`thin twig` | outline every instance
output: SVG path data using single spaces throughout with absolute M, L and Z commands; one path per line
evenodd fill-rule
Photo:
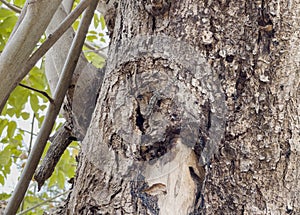
M 21 11 L 22 9 L 14 5 L 9 3 L 4 0 L 0 0 L 0 2 L 1 2 L 8 7 L 8 8 L 17 13 L 21 13 Z
M 29 144 L 28 155 L 30 154 L 32 146 L 33 136 L 34 124 L 35 118 L 35 114 L 33 114 L 31 125 L 31 129 L 30 138 Z
M 55 102 L 54 104 L 50 104 L 41 128 L 23 171 L 10 199 L 6 208 L 4 214 L 16 214 L 16 213 L 27 190 L 31 180 L 37 167 L 40 160 L 50 134 L 53 128 L 57 115 L 58 115 L 66 93 L 68 89 L 82 49 L 87 32 L 97 6 L 98 1 L 93 0 L 89 0 L 89 6 L 84 14 L 77 32 L 74 39 L 61 74 L 56 90 L 53 97 Z
M 71 11 L 73 7 L 74 3 L 75 0 L 69 0 L 69 2 L 65 1 L 63 3 L 64 8 L 67 14 L 69 14 Z
M 86 42 L 83 44 L 88 48 L 94 51 L 95 50 L 97 50 L 95 49 L 97 48 L 92 45 Z
M 40 203 L 35 205 L 32 207 L 20 212 L 21 213 L 16 214 L 19 215 L 26 214 L 26 213 L 31 211 L 36 208 L 46 204 L 47 203 L 59 197 L 69 193 L 71 191 L 69 190 L 67 191 L 66 191 L 49 199 L 46 200 Z
M 100 48 L 99 49 L 92 45 L 92 44 L 85 42 L 84 45 L 88 48 L 94 51 L 102 51 L 108 48 L 108 46 L 107 46 Z
M 46 97 L 49 101 L 50 103 L 54 103 L 54 100 L 45 92 L 31 87 L 23 84 L 21 83 L 19 83 L 19 86 L 21 86 L 27 89 L 29 89 L 36 92 L 41 94 Z
M 107 59 L 107 55 L 103 52 L 102 51 L 108 48 L 108 46 L 101 48 L 98 49 L 92 45 L 88 43 L 83 44 L 89 49 L 91 50 L 87 50 L 83 52 L 93 52 L 97 54 L 101 57 L 105 59 L 105 60 Z
M 23 132 L 30 134 L 31 134 L 31 131 L 28 131 L 20 128 L 16 128 L 20 131 Z M 37 134 L 33 133 L 34 136 L 37 136 Z

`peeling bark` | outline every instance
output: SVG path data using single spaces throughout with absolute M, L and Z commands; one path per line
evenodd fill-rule
M 299 144 L 299 38 L 299 1 L 242 1 L 201 1 L 197 0 L 175 1 L 145 1 L 121 1 L 113 5 L 115 14 L 111 31 L 111 42 L 105 77 L 90 127 L 83 142 L 74 187 L 66 209 L 68 214 L 285 214 L 300 214 L 300 186 L 298 182 Z

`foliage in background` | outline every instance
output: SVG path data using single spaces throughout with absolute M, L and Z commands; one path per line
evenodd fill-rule
M 43 121 L 48 103 L 48 98 L 39 93 L 21 86 L 17 86 L 10 96 L 0 118 L 0 186 L 5 187 L 8 183 L 7 178 L 11 173 L 12 169 L 16 168 L 20 173 L 24 167 L 38 131 Z M 34 206 L 67 190 L 69 186 L 67 181 L 74 176 L 76 165 L 75 157 L 78 153 L 79 149 L 78 143 L 73 142 L 65 152 L 58 164 L 53 174 L 44 186 L 40 192 L 37 192 L 37 187 L 36 183 L 32 183 L 22 204 L 21 210 L 25 210 Z M 99 55 L 99 51 L 103 51 L 103 47 L 107 45 L 107 41 L 104 17 L 97 13 L 94 16 L 93 25 L 87 35 L 86 44 L 83 50 L 86 57 L 93 65 L 99 68 L 104 65 L 105 59 Z M 18 18 L 19 14 L 8 9 L 4 4 L 0 2 L 0 54 L 4 48 Z M 30 72 L 21 83 L 29 87 L 45 92 L 49 95 L 51 95 L 50 91 L 44 71 L 44 63 L 42 59 Z M 55 206 L 55 202 L 51 202 L 37 208 L 25 214 L 42 214 L 43 211 Z M 21 8 L 26 0 L 14 0 L 12 1 L 6 1 Z M 0 200 L 7 200 L 11 194 L 0 191 Z M 58 129 L 62 121 L 62 118 L 57 121 L 54 131 Z M 73 25 L 74 30 L 78 29 L 79 19 Z M 39 42 L 41 43 L 47 38 L 44 35 Z M 50 143 L 48 142 L 44 155 Z M 76 0 L 74 6 L 75 7 L 79 0 Z

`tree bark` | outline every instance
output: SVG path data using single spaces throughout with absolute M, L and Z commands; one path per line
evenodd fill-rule
M 111 41 L 105 77 L 91 124 L 83 142 L 74 187 L 66 208 L 67 214 L 300 214 L 299 177 L 299 126 L 299 65 L 299 1 L 207 1 L 193 0 L 171 1 L 132 1 L 119 1 L 110 8 L 111 16 L 106 16 L 111 30 Z

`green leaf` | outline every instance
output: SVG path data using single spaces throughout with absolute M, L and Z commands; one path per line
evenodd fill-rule
M 44 80 L 42 78 L 36 75 L 34 76 L 35 75 L 31 75 L 30 78 L 30 82 L 31 82 L 30 86 L 35 89 L 38 90 L 42 90 L 45 88 L 45 84 L 40 80 Z M 42 95 L 40 94 L 39 94 L 37 95 Z M 33 90 L 32 92 L 34 92 Z
M 104 17 L 102 14 L 100 17 L 100 21 L 102 30 L 104 30 L 106 26 Z
M 30 114 L 26 112 L 22 112 L 21 115 L 22 119 L 26 120 L 29 119 L 30 115 Z
M 7 17 L 0 25 L 0 27 L 3 31 L 3 29 L 7 29 L 7 32 L 11 32 L 12 30 L 12 26 L 14 26 L 15 25 L 17 21 L 17 17 L 15 16 L 9 16 L 11 17 Z M 0 13 L 1 15 L 1 11 Z
M 0 119 L 0 133 L 1 135 L 4 129 L 8 124 L 8 120 L 6 119 Z
M 100 21 L 99 17 L 95 12 L 94 16 L 93 21 L 95 28 L 98 28 Z
M 0 7 L 0 18 L 5 18 L 11 16 L 15 15 L 14 14 L 14 12 L 8 9 L 6 9 L 2 7 L 1 9 Z
M 44 110 L 47 106 L 48 105 L 40 105 L 40 110 Z
M 15 114 L 15 109 L 13 108 L 8 108 L 6 112 L 6 113 L 8 116 L 13 117 Z
M 15 115 L 18 116 L 20 116 L 21 112 L 22 112 L 25 105 L 26 102 L 27 104 L 29 93 L 30 91 L 22 87 L 18 86 L 18 88 L 17 86 L 13 92 L 12 92 L 10 97 L 9 98 L 7 103 L 13 107 L 15 111 Z
M 11 158 L 11 154 L 10 150 L 7 150 L 6 148 L 2 151 L 0 151 L 0 164 L 3 166 L 7 165 L 7 163 L 8 165 Z
M 15 121 L 10 121 L 8 124 L 7 132 L 7 136 L 10 138 L 12 138 L 14 135 L 15 131 L 17 127 L 17 125 Z
M 87 33 L 97 35 L 97 32 L 93 30 L 92 30 Z
M 63 171 L 58 171 L 57 180 L 57 184 L 60 189 L 63 189 L 64 188 L 65 180 L 65 175 Z
M 16 156 L 14 157 L 19 157 L 22 153 L 22 151 L 16 148 L 15 148 L 11 150 L 12 155 Z
M 14 4 L 17 6 L 22 7 L 24 4 L 26 0 L 14 0 Z
M 6 37 L 8 36 L 6 35 L 9 35 L 8 29 L 4 28 L 1 27 L 0 29 L 0 33 L 3 43 L 2 41 L 1 45 L 5 46 L 6 41 L 7 41 Z M 0 27 L 2 24 L 3 23 L 0 23 Z M 5 38 L 2 37 L 3 35 L 4 37 Z
M 7 104 L 5 104 L 4 109 L 3 107 L 2 114 L 3 116 L 6 115 L 7 108 Z M 1 114 L 0 113 L 0 115 L 1 115 Z M 0 131 L 0 133 L 1 133 L 1 132 Z
M 12 159 L 9 159 L 8 163 L 4 166 L 4 172 L 3 170 L 4 176 L 5 176 L 9 174 L 10 174 L 11 170 L 10 170 L 12 163 Z
M 97 36 L 91 35 L 90 35 L 85 38 L 89 41 L 92 41 L 97 39 Z
M 77 30 L 79 25 L 79 21 L 77 19 L 72 26 L 73 26 L 74 30 Z
M 0 196 L 0 200 L 6 200 L 12 195 L 5 193 L 1 193 Z
M 19 134 L 18 134 L 13 138 L 16 140 L 20 142 L 21 143 L 22 142 L 24 133 L 24 131 L 19 130 Z M 21 145 L 23 144 L 19 144 Z
M 69 168 L 66 169 L 65 175 L 70 178 L 72 178 L 75 174 L 75 167 L 74 166 L 76 165 L 72 166 L 70 165 L 72 164 L 69 164 Z
M 38 98 L 35 94 L 31 94 L 30 97 L 30 103 L 31 107 L 34 112 L 38 112 L 39 108 L 39 102 Z
M 29 86 L 38 90 L 42 90 L 46 89 L 47 85 L 47 81 L 45 77 L 44 72 L 43 70 L 35 66 L 30 72 L 27 80 L 26 81 L 28 82 Z
M 1 140 L 0 142 L 4 144 L 7 144 L 9 142 L 7 137 L 6 137 L 2 139 Z
M 55 170 L 49 180 L 48 187 L 51 187 L 55 185 L 57 180 L 57 171 Z
M 5 180 L 4 176 L 0 174 L 0 184 L 4 185 L 5 184 Z M 0 196 L 0 200 L 2 200 L 1 195 Z
M 86 58 L 96 67 L 99 68 L 101 68 L 105 62 L 105 60 L 97 54 L 93 52 L 89 52 L 85 53 Z
M 38 127 L 40 128 L 44 120 L 45 116 L 44 115 L 40 116 L 36 115 L 36 118 L 38 122 Z

